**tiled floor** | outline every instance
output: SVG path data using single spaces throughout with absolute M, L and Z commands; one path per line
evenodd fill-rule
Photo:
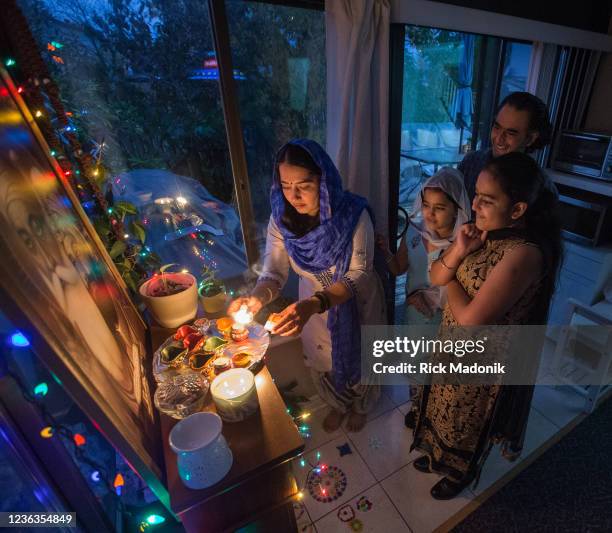
M 526 434 L 524 453 L 518 461 L 511 463 L 501 457 L 498 450 L 494 448 L 484 466 L 479 484 L 474 490 L 467 489 L 454 500 L 438 501 L 431 498 L 429 490 L 441 478 L 434 474 L 424 474 L 417 471 L 409 464 L 420 454 L 408 451 L 413 440 L 411 432 L 404 427 L 403 419 L 410 406 L 407 387 L 384 386 L 380 403 L 370 415 L 364 429 L 358 433 L 347 432 L 344 426 L 330 435 L 322 429 L 322 421 L 326 414 L 326 407 L 315 400 L 308 423 L 311 435 L 307 441 L 302 466 L 300 459 L 294 461 L 293 469 L 304 496 L 302 502 L 296 503 L 299 531 L 324 533 L 358 531 L 392 533 L 406 531 L 416 533 L 433 531 L 454 516 L 460 517 L 466 514 L 465 506 L 486 491 L 497 490 L 511 478 L 510 473 L 522 469 L 521 461 L 534 459 L 532 454 L 581 414 L 584 399 L 567 387 L 540 386 L 536 388 Z M 309 472 L 315 465 L 326 465 L 321 472 L 312 471 L 308 484 Z

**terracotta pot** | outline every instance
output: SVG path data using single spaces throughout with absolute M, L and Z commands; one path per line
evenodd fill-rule
M 198 301 L 197 282 L 195 277 L 188 273 L 166 273 L 165 277 L 177 283 L 185 284 L 190 283 L 188 288 L 180 292 L 165 296 L 150 296 L 149 292 L 153 286 L 162 283 L 161 276 L 157 276 L 146 281 L 140 286 L 139 292 L 143 300 L 153 316 L 160 326 L 168 328 L 175 328 L 195 318 L 197 310 Z

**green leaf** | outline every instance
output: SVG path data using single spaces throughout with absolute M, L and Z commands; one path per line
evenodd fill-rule
M 124 253 L 126 249 L 126 243 L 122 241 L 116 241 L 113 245 L 109 253 L 110 253 L 111 258 L 115 259 L 116 258 L 120 255 Z
M 122 201 L 121 201 L 114 203 L 114 208 L 119 210 L 126 214 L 130 214 L 134 215 L 138 213 L 138 211 L 135 205 L 131 203 Z
M 146 231 L 144 227 L 141 223 L 137 221 L 133 221 L 130 225 L 131 230 L 134 235 L 140 240 L 140 242 L 144 244 L 146 239 Z
M 167 270 L 171 267 L 177 265 L 176 263 L 169 263 L 171 264 L 166 264 L 160 267 L 160 269 L 159 269 L 161 273 L 165 272 Z
M 126 284 L 132 291 L 137 292 L 137 283 L 136 275 L 132 272 L 126 272 L 123 276 L 123 278 Z
M 102 239 L 105 240 L 107 236 L 110 232 L 110 226 L 107 221 L 101 218 L 99 218 L 93 221 L 95 230 Z

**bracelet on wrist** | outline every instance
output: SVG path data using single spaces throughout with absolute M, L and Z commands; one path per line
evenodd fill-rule
M 439 259 L 442 265 L 447 269 L 451 271 L 453 271 L 457 270 L 458 266 L 456 267 L 451 267 L 445 263 L 443 255 Z
M 321 291 L 317 291 L 312 295 L 319 300 L 320 304 L 320 310 L 317 312 L 320 314 L 324 313 L 326 311 L 330 308 L 331 304 L 331 303 L 328 296 L 325 292 Z

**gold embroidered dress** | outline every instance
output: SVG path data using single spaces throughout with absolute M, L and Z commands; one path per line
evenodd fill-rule
M 493 442 L 502 442 L 507 456 L 520 453 L 533 390 L 533 386 L 469 385 L 436 384 L 434 378 L 431 385 L 420 388 L 413 402 L 416 418 L 413 448 L 422 451 L 430 458 L 433 469 L 445 474 L 457 481 L 466 475 L 476 474 Z M 537 246 L 514 232 L 500 230 L 490 234 L 483 247 L 466 257 L 457 270 L 456 277 L 469 297 L 473 298 L 492 270 L 503 258 L 505 254 L 521 246 Z M 534 316 L 534 311 L 540 309 L 542 278 L 538 278 L 525 292 L 497 324 L 512 325 L 535 323 L 542 318 Z M 458 325 L 447 302 L 443 312 L 442 327 Z

